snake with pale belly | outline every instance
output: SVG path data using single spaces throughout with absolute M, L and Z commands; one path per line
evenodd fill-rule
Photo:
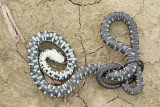
M 104 87 L 107 88 L 117 88 L 121 86 L 122 86 L 125 91 L 129 94 L 133 94 L 131 95 L 137 94 L 141 92 L 143 87 L 143 81 L 142 76 L 143 64 L 139 59 L 139 54 L 138 33 L 136 25 L 133 19 L 128 15 L 124 13 L 120 12 L 115 12 L 106 17 L 103 22 L 101 28 L 101 35 L 102 39 L 106 44 L 108 46 L 114 49 L 119 51 L 123 54 L 124 54 L 128 62 L 127 63 L 124 67 L 118 64 L 108 64 L 104 66 L 103 66 L 96 64 L 87 65 L 87 66 L 79 68 L 76 72 L 73 73 L 74 70 L 76 66 L 76 58 L 72 48 L 71 47 L 63 38 L 55 33 L 46 31 L 37 33 L 35 36 L 33 36 L 29 43 L 28 50 L 28 58 L 29 66 L 31 74 L 32 77 L 39 90 L 40 90 L 45 94 L 51 97 L 62 97 L 72 92 L 83 78 L 85 76 L 89 74 L 96 74 L 96 78 L 99 84 Z M 126 23 L 130 30 L 131 38 L 131 48 L 118 41 L 117 41 L 110 37 L 109 32 L 109 28 L 112 22 L 117 20 L 120 20 Z M 43 42 L 51 42 L 58 46 L 64 53 L 66 57 L 66 61 L 67 65 L 65 69 L 59 72 L 55 70 L 54 70 L 47 64 L 46 59 L 49 58 L 49 59 L 59 63 L 64 63 L 65 59 L 65 57 L 59 52 L 58 52 L 54 49 L 48 49 L 43 51 L 39 53 L 38 50 L 39 45 Z M 47 82 L 43 76 L 43 72 L 44 73 L 54 80 L 64 80 L 68 78 L 69 78 L 66 82 L 58 86 L 52 85 Z M 103 82 L 102 77 L 112 81 L 116 81 L 117 83 L 112 84 Z M 136 87 L 130 87 L 130 83 L 134 81 L 135 79 L 137 84 Z

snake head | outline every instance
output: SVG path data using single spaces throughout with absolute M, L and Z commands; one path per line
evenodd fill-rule
M 63 63 L 65 60 L 65 58 L 61 53 L 54 49 L 50 49 L 47 54 L 49 55 L 47 55 L 49 59 L 59 63 Z

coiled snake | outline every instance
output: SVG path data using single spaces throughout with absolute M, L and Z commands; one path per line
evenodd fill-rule
M 46 31 L 37 33 L 37 35 L 33 36 L 29 43 L 28 50 L 28 56 L 29 66 L 31 74 L 32 77 L 39 90 L 40 90 L 45 94 L 51 97 L 62 97 L 68 94 L 74 90 L 82 79 L 85 76 L 92 73 L 97 75 L 96 77 L 99 84 L 104 87 L 107 88 L 117 88 L 121 86 L 122 84 L 123 89 L 129 94 L 136 94 L 140 93 L 143 87 L 143 81 L 142 77 L 143 63 L 138 59 L 140 58 L 139 53 L 139 46 L 138 33 L 136 25 L 133 19 L 128 15 L 124 13 L 120 12 L 115 12 L 106 17 L 103 22 L 101 28 L 101 36 L 106 45 L 114 49 L 119 51 L 123 54 L 124 54 L 128 62 L 125 66 L 124 68 L 118 64 L 108 64 L 104 66 L 103 66 L 96 64 L 87 65 L 87 66 L 79 68 L 76 72 L 73 73 L 74 69 L 76 66 L 76 58 L 74 53 L 72 49 L 68 43 L 60 36 L 55 33 L 49 32 Z M 110 37 L 109 32 L 109 28 L 112 22 L 117 20 L 120 20 L 126 23 L 129 28 L 131 36 L 131 48 L 118 41 L 117 41 Z M 39 55 L 38 49 L 39 45 L 44 41 L 51 42 L 60 47 L 65 54 L 66 55 L 67 65 L 65 69 L 59 72 L 56 71 L 51 68 L 46 62 L 46 58 L 50 58 L 49 59 L 59 63 L 63 63 L 65 60 L 64 56 L 62 55 L 54 49 L 49 49 L 42 51 Z M 59 80 L 63 80 L 69 78 L 65 83 L 58 86 L 55 86 L 48 83 L 43 76 L 43 73 L 47 74 L 47 75 L 53 79 Z M 119 83 L 114 84 L 104 83 L 102 79 L 102 77 L 104 77 L 112 81 L 116 81 Z M 130 87 L 129 83 L 130 83 L 135 80 L 137 84 L 136 87 Z

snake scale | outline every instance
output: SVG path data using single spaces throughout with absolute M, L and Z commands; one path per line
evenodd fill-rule
M 102 23 L 101 30 L 101 35 L 102 39 L 107 46 L 114 49 L 119 51 L 123 54 L 124 54 L 128 62 L 127 63 L 124 67 L 118 64 L 108 64 L 103 66 L 96 64 L 87 65 L 87 66 L 79 68 L 76 72 L 73 73 L 74 70 L 76 66 L 76 59 L 75 54 L 72 48 L 71 47 L 62 37 L 55 33 L 46 31 L 37 33 L 35 36 L 33 36 L 29 43 L 28 50 L 28 59 L 30 71 L 35 84 L 37 85 L 38 89 L 42 91 L 45 94 L 51 97 L 62 97 L 72 92 L 83 78 L 85 76 L 89 74 L 96 74 L 96 78 L 98 83 L 102 86 L 106 88 L 117 88 L 121 86 L 122 86 L 125 91 L 129 94 L 133 94 L 131 95 L 137 94 L 141 92 L 143 87 L 143 80 L 142 76 L 143 64 L 140 60 L 139 50 L 139 46 L 138 33 L 136 25 L 133 19 L 128 15 L 124 13 L 120 12 L 115 12 L 106 17 Z M 131 43 L 131 48 L 118 41 L 117 41 L 110 37 L 109 32 L 109 28 L 112 22 L 117 20 L 122 21 L 126 23 L 130 31 Z M 64 63 L 65 59 L 65 57 L 59 52 L 58 52 L 54 49 L 48 49 L 43 51 L 39 53 L 38 48 L 41 43 L 46 41 L 54 43 L 56 45 L 65 53 L 67 65 L 65 69 L 59 72 L 55 70 L 54 70 L 47 64 L 46 59 L 47 58 L 56 62 L 60 63 Z M 58 86 L 52 85 L 47 82 L 43 76 L 43 72 L 51 78 L 57 80 L 64 80 L 68 78 L 69 78 L 66 82 Z M 118 82 L 115 84 L 111 84 L 103 82 L 102 77 L 109 80 Z M 136 81 L 136 87 L 130 87 L 130 83 L 134 81 L 135 79 Z

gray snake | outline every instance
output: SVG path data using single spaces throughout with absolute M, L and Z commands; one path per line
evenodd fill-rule
M 72 92 L 83 78 L 85 76 L 92 73 L 97 75 L 96 77 L 99 84 L 104 87 L 107 88 L 117 88 L 121 86 L 122 84 L 123 89 L 129 94 L 136 94 L 140 93 L 143 87 L 142 70 L 142 64 L 144 63 L 140 63 L 139 58 L 139 50 L 138 37 L 138 33 L 136 25 L 134 21 L 131 17 L 126 14 L 122 13 L 118 12 L 120 13 L 113 13 L 107 17 L 105 19 L 102 24 L 101 29 L 101 35 L 102 39 L 106 44 L 108 46 L 114 49 L 119 51 L 123 54 L 124 54 L 128 62 L 124 68 L 122 67 L 118 64 L 110 64 L 103 66 L 96 64 L 87 65 L 87 66 L 79 68 L 76 72 L 73 73 L 74 69 L 76 66 L 76 58 L 74 53 L 72 49 L 68 43 L 60 36 L 55 33 L 46 31 L 37 33 L 35 36 L 33 36 L 29 43 L 28 50 L 28 58 L 29 66 L 31 74 L 32 77 L 39 90 L 40 90 L 45 94 L 51 97 L 62 97 Z M 117 21 L 115 20 L 121 20 L 125 22 L 128 26 L 130 30 L 131 38 L 131 48 L 130 48 L 122 43 L 119 42 L 110 37 L 109 32 L 109 27 L 113 21 Z M 60 63 L 64 62 L 64 56 L 59 53 L 56 50 L 52 49 L 45 50 L 40 53 L 38 52 L 38 48 L 41 43 L 46 41 L 54 43 L 55 45 L 59 46 L 65 54 L 67 61 L 66 60 L 67 65 L 65 70 L 58 72 L 49 67 L 46 62 L 46 58 L 53 60 L 57 58 L 57 62 Z M 66 82 L 58 86 L 52 85 L 47 82 L 43 76 L 43 73 L 47 74 L 47 75 L 53 79 L 60 80 L 64 80 L 68 78 L 69 78 Z M 108 84 L 103 82 L 102 77 L 104 77 L 112 81 L 116 81 L 119 83 L 113 84 Z M 135 79 L 137 84 L 136 87 L 130 87 L 129 83 L 133 82 Z
M 116 69 L 114 72 L 107 73 L 106 76 L 109 80 L 121 82 L 122 84 L 123 89 L 129 94 L 137 94 L 141 92 L 143 88 L 143 79 L 142 75 L 143 67 L 144 67 L 143 63 L 140 59 L 139 46 L 138 32 L 136 24 L 132 17 L 122 12 L 114 12 L 106 17 L 103 21 L 101 27 L 101 35 L 102 39 L 105 43 L 105 44 L 111 48 L 120 52 L 125 56 L 128 62 L 125 66 L 125 67 L 119 70 L 119 73 Z M 110 37 L 109 30 L 111 23 L 115 21 L 122 21 L 128 26 L 130 34 L 131 44 L 131 48 L 128 46 Z M 97 80 L 100 85 L 106 88 L 118 88 L 121 84 L 112 85 L 112 86 L 109 85 L 103 82 L 101 78 L 100 77 L 108 70 L 106 70 L 108 66 L 104 67 L 102 67 L 99 71 L 98 75 L 97 76 Z M 136 87 L 131 87 L 129 84 L 129 78 L 133 77 L 134 75 L 136 82 Z M 115 68 L 115 65 L 111 65 L 110 68 L 110 69 Z

